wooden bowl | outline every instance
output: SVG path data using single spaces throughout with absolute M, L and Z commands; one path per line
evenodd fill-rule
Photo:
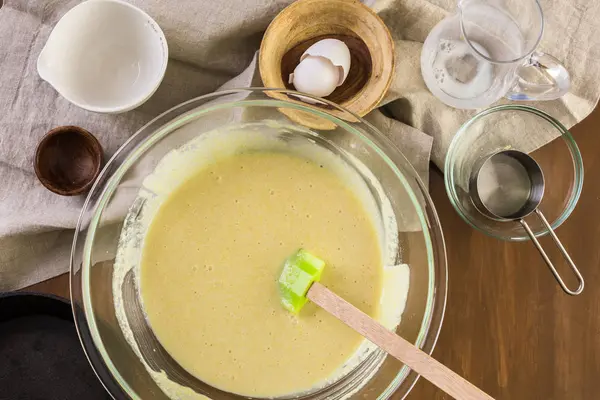
M 91 133 L 84 129 L 76 126 L 61 126 L 51 130 L 42 138 L 36 149 L 34 165 L 35 173 L 42 184 L 52 192 L 65 196 L 71 196 L 83 193 L 89 189 L 99 174 L 101 168 L 103 155 L 102 147 L 98 141 Z
M 349 47 L 351 55 L 351 67 L 346 81 L 326 98 L 359 116 L 363 116 L 375 108 L 385 95 L 391 83 L 394 67 L 394 45 L 389 31 L 383 21 L 368 7 L 356 0 L 298 0 L 283 10 L 271 23 L 266 31 L 261 44 L 259 62 L 260 73 L 265 87 L 294 89 L 293 85 L 288 83 L 289 74 L 294 70 L 302 54 L 309 46 L 322 39 L 335 38 L 343 41 Z M 289 111 L 285 113 L 295 121 L 312 127 L 323 128 L 323 121 L 305 112 Z M 347 120 L 352 120 L 349 115 L 324 105 L 315 105 Z

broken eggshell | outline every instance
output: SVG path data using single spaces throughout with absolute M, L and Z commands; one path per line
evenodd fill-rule
M 302 55 L 299 62 L 294 71 L 289 77 L 289 82 L 293 84 L 296 90 L 308 93 L 316 96 L 323 97 L 327 96 L 333 92 L 338 86 L 342 85 L 348 74 L 350 67 L 350 52 L 345 43 L 337 39 L 324 39 L 310 46 Z

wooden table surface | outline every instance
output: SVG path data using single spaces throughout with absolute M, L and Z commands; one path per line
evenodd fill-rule
M 600 126 L 600 107 L 592 115 L 571 130 L 583 154 L 586 174 L 582 196 L 573 215 L 556 231 L 584 276 L 587 286 L 580 296 L 572 297 L 563 293 L 531 243 L 511 243 L 498 241 L 473 230 L 461 220 L 452 207 L 446 195 L 441 173 L 433 169 L 430 183 L 431 193 L 444 229 L 448 254 L 449 286 L 446 314 L 439 340 L 433 356 L 498 399 L 550 400 L 557 399 L 581 400 L 600 399 L 600 248 L 600 151 L 600 139 L 596 136 Z M 449 399 L 446 395 L 421 378 L 408 399 Z M 64 275 L 29 288 L 68 297 L 68 277 Z M 559 153 L 560 143 L 554 142 L 537 151 L 537 157 L 551 157 Z M 557 157 L 556 168 L 570 161 Z M 551 258 L 558 260 L 558 251 L 550 251 Z M 549 238 L 541 240 L 549 245 Z

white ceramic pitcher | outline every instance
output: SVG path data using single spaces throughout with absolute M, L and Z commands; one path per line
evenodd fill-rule
M 144 12 L 135 6 L 119 0 L 88 0 L 71 9 L 62 17 L 54 28 L 38 58 L 37 67 L 40 77 L 48 82 L 65 98 L 77 106 L 94 112 L 115 113 L 122 112 L 135 108 L 147 100 L 157 89 L 165 73 L 168 59 L 168 48 L 164 34 L 156 22 Z

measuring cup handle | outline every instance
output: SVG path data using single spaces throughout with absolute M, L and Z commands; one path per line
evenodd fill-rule
M 554 57 L 548 54 L 536 51 L 517 69 L 517 79 L 514 85 L 506 95 L 509 100 L 551 100 L 559 98 L 568 92 L 570 85 L 570 77 L 569 73 L 563 65 Z M 533 75 L 538 77 L 542 76 L 547 83 L 532 82 L 529 78 Z
M 565 249 L 541 211 L 535 210 L 536 214 L 548 231 L 554 242 L 561 252 L 564 258 L 579 281 L 579 285 L 576 290 L 572 290 L 567 287 L 562 278 L 547 255 L 543 248 L 535 236 L 535 235 L 524 219 L 519 220 L 523 227 L 553 274 L 555 278 L 564 291 L 570 295 L 578 295 L 583 291 L 584 285 L 584 280 L 578 269 Z

